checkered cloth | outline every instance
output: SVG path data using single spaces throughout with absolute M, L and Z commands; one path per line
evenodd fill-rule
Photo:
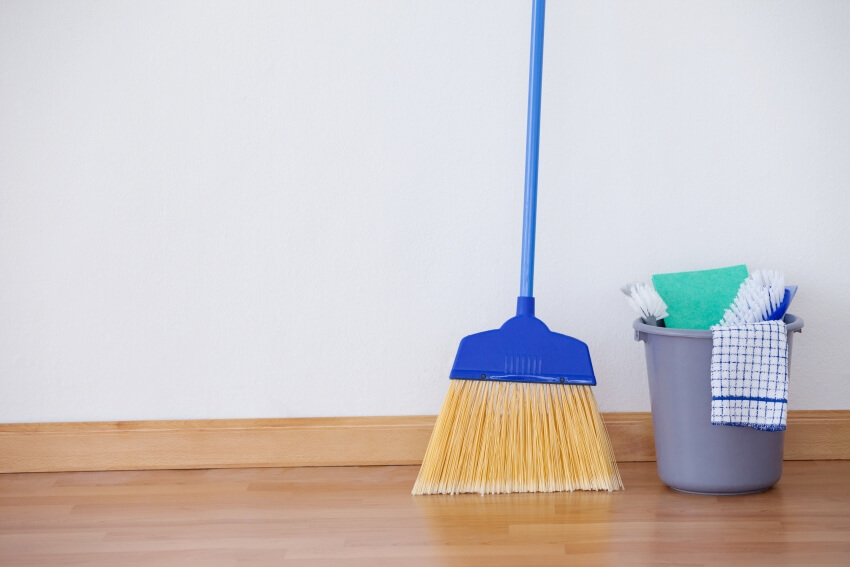
M 737 326 L 712 326 L 713 347 L 711 363 L 712 408 L 711 424 L 720 425 L 747 426 L 766 431 L 783 431 L 786 427 L 788 372 L 787 358 L 788 354 L 786 325 L 781 321 L 767 321 Z

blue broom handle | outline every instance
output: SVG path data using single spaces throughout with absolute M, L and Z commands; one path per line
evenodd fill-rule
M 534 0 L 532 12 L 531 47 L 529 77 L 527 129 L 524 199 L 522 256 L 520 297 L 533 297 L 533 279 L 535 243 L 539 148 L 540 116 L 540 108 L 542 81 L 543 48 L 545 13 L 545 0 Z

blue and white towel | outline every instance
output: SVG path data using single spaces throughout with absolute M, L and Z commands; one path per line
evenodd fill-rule
M 788 354 L 786 324 L 781 321 L 766 321 L 757 323 L 734 326 L 712 326 L 713 346 L 711 364 L 712 409 L 711 422 L 716 425 L 747 426 L 766 431 L 781 431 L 786 429 L 788 378 Z

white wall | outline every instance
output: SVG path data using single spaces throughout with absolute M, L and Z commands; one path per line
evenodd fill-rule
M 434 414 L 443 400 L 457 343 L 466 334 L 496 327 L 513 314 L 518 289 L 530 3 L 523 1 L 231 1 L 42 2 L 0 1 L 0 422 Z M 850 409 L 850 253 L 850 33 L 850 3 L 842 1 L 648 1 L 639 2 L 550 2 L 547 15 L 541 148 L 536 292 L 539 316 L 553 329 L 588 342 L 599 378 L 596 397 L 604 411 L 646 411 L 649 405 L 642 345 L 632 340 L 632 313 L 617 288 L 655 273 L 733 265 L 782 269 L 801 288 L 792 310 L 807 322 L 793 349 L 791 409 Z

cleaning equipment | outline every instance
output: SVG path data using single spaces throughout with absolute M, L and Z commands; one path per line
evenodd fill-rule
M 656 290 L 667 304 L 669 316 L 665 318 L 666 327 L 687 329 L 706 330 L 720 321 L 725 311 L 733 301 L 741 284 L 749 275 L 745 264 L 726 268 L 676 273 L 658 274 L 652 276 L 652 282 Z
M 788 308 L 797 290 L 797 286 L 785 286 L 783 273 L 775 270 L 755 270 L 741 285 L 733 302 L 725 312 L 723 318 L 719 324 L 723 326 L 741 325 L 763 321 L 774 321 L 781 320 Z
M 783 431 L 786 427 L 788 380 L 788 348 L 786 322 L 773 320 L 730 326 L 712 326 L 711 387 L 712 391 L 711 420 L 712 425 L 748 426 L 761 431 Z
M 666 303 L 650 284 L 643 282 L 632 282 L 622 287 L 621 290 L 627 297 L 631 306 L 642 316 L 642 319 L 645 324 L 656 326 L 666 326 L 663 319 L 668 316 Z
M 711 386 L 712 390 L 711 423 L 715 425 L 747 426 L 761 431 L 783 431 L 786 427 L 788 378 L 788 352 L 786 324 L 782 319 L 796 291 L 796 286 L 786 287 L 783 273 L 773 270 L 755 270 L 741 285 L 733 303 L 725 312 L 719 324 L 711 327 L 713 344 L 711 363 Z
M 450 376 L 450 388 L 432 433 L 412 494 L 425 494 L 541 492 L 584 490 L 618 490 L 622 484 L 610 442 L 590 388 L 596 383 L 587 346 L 580 340 L 553 332 L 534 315 L 533 279 L 543 43 L 545 0 L 533 0 L 532 22 L 520 296 L 517 301 L 517 313 L 499 329 L 467 336 L 461 341 Z
M 749 427 L 730 427 L 711 425 L 712 396 L 711 363 L 713 351 L 712 331 L 668 328 L 647 325 L 638 318 L 633 323 L 635 340 L 644 342 L 652 415 L 652 421 L 658 475 L 663 482 L 677 490 L 707 494 L 741 494 L 765 490 L 781 479 L 785 431 L 764 431 Z M 803 319 L 788 313 L 785 317 L 789 373 L 795 333 L 802 332 Z

